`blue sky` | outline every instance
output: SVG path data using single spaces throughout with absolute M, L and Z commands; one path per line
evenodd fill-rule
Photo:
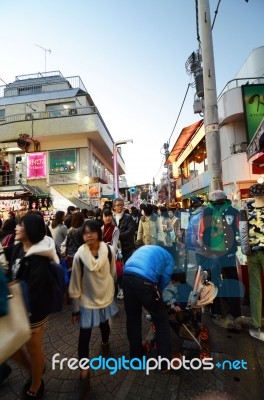
M 1 55 L 0 78 L 9 84 L 19 75 L 45 71 L 45 52 L 33 44 L 52 50 L 46 56 L 47 71 L 60 70 L 64 76 L 79 75 L 98 108 L 109 130 L 115 141 L 132 138 L 134 143 L 121 146 L 126 165 L 128 184 L 152 182 L 153 175 L 158 180 L 163 170 L 161 166 L 162 158 L 160 151 L 164 143 L 168 141 L 181 107 L 188 83 L 192 81 L 185 70 L 185 63 L 190 54 L 198 48 L 196 28 L 195 0 L 77 0 L 73 2 L 58 0 L 35 1 L 27 0 L 1 0 L 1 23 L 0 27 L 1 41 Z M 213 32 L 215 63 L 218 94 L 222 90 L 227 82 L 232 79 L 253 49 L 264 45 L 263 24 L 264 0 L 221 0 Z M 170 150 L 183 127 L 190 125 L 201 117 L 193 113 L 194 89 L 190 88 L 180 117 L 170 142 Z M 213 19 L 218 0 L 210 0 L 211 18 Z

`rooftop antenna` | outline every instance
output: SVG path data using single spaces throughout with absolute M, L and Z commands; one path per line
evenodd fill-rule
M 46 72 L 46 54 L 47 52 L 51 53 L 51 50 L 50 49 L 46 49 L 43 47 L 39 45 L 35 44 L 34 45 L 42 49 L 45 53 L 45 74 Z

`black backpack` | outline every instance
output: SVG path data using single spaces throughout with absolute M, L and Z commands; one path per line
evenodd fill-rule
M 50 313 L 56 313 L 62 311 L 63 307 L 65 290 L 66 289 L 65 282 L 64 269 L 62 265 L 58 264 L 54 261 L 50 261 L 50 270 L 52 289 L 52 299 L 51 304 Z

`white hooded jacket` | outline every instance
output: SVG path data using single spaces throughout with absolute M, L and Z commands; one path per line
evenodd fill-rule
M 114 283 L 116 278 L 115 255 L 113 247 L 109 246 L 112 255 L 111 266 L 108 257 L 108 249 L 107 244 L 101 241 L 98 252 L 98 258 L 95 258 L 92 254 L 88 246 L 85 244 L 80 247 L 74 257 L 72 273 L 69 288 L 69 294 L 71 298 L 79 300 L 80 306 L 90 309 L 99 309 L 104 308 L 111 304 L 114 298 Z

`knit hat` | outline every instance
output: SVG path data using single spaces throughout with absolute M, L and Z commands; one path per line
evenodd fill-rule
M 21 224 L 22 222 L 26 232 L 26 234 L 28 238 L 31 243 L 35 244 L 39 242 L 44 238 L 46 234 L 46 230 L 45 223 L 42 217 L 38 215 L 34 214 L 26 214 L 21 220 Z
M 224 191 L 220 190 L 215 190 L 209 193 L 209 200 L 215 202 L 213 201 L 223 200 L 221 199 L 226 199 L 227 197 L 226 193 Z
M 252 185 L 249 189 L 249 194 L 252 196 L 264 196 L 264 184 L 258 184 L 260 183 Z

